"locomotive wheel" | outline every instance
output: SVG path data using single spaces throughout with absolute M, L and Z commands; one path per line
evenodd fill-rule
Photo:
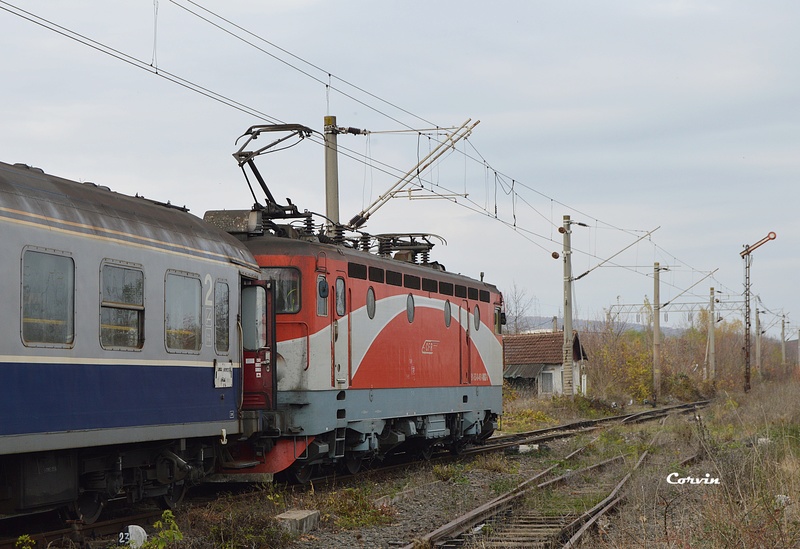
M 428 444 L 423 447 L 420 452 L 421 458 L 426 461 L 430 461 L 434 452 L 434 448 L 432 444 Z
M 79 496 L 77 500 L 70 505 L 70 510 L 79 520 L 88 525 L 93 524 L 99 517 L 105 504 L 105 500 L 96 492 L 85 492 Z
M 307 463 L 296 463 L 285 471 L 290 482 L 294 484 L 307 484 L 311 479 L 313 471 L 313 466 Z
M 187 489 L 187 484 L 185 480 L 181 480 L 170 484 L 167 493 L 160 498 L 160 505 L 163 510 L 173 509 L 179 505 L 185 496 Z
M 451 444 L 450 448 L 450 452 L 454 455 L 460 456 L 465 452 L 466 442 L 462 439 L 460 439 Z
M 348 453 L 345 457 L 344 461 L 345 469 L 348 473 L 354 475 L 360 471 L 362 465 L 363 459 L 363 455 L 354 453 Z

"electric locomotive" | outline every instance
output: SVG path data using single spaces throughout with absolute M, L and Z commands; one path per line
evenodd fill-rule
M 243 414 L 254 426 L 248 430 L 264 434 L 256 444 L 237 446 L 231 462 L 241 464 L 225 471 L 229 479 L 239 475 L 285 472 L 293 481 L 306 482 L 317 467 L 340 465 L 354 473 L 365 459 L 382 458 L 391 452 L 410 452 L 427 457 L 438 448 L 459 452 L 467 443 L 484 440 L 493 433 L 502 405 L 502 327 L 504 319 L 502 295 L 494 285 L 449 272 L 429 258 L 434 236 L 422 234 L 346 235 L 348 228 L 337 224 L 316 228 L 310 212 L 300 212 L 294 204 L 278 205 L 252 160 L 271 145 L 250 153 L 243 148 L 263 131 L 286 130 L 302 138 L 312 131 L 299 125 L 250 127 L 248 141 L 235 155 L 240 165 L 249 167 L 264 191 L 266 205 L 257 203 L 251 210 L 206 212 L 204 219 L 238 237 L 255 257 L 264 279 L 274 282 L 274 308 L 267 324 L 275 327 L 275 344 L 268 355 L 245 357 Z

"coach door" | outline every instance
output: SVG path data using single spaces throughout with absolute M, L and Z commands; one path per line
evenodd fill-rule
M 469 384 L 471 377 L 471 337 L 469 311 L 469 304 L 465 299 L 459 308 L 460 340 L 460 380 L 461 384 Z
M 332 294 L 334 315 L 331 326 L 332 350 L 332 372 L 331 376 L 332 386 L 341 389 L 348 388 L 350 373 L 350 339 L 349 294 L 344 273 L 340 272 L 335 281 Z
M 275 326 L 274 287 L 272 281 L 248 281 L 243 281 L 242 296 L 243 396 L 242 409 L 263 409 L 272 410 L 276 409 L 277 378 L 275 374 Z

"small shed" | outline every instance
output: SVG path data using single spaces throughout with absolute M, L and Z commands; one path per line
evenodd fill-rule
M 533 390 L 539 395 L 563 394 L 563 332 L 545 332 L 504 336 L 504 379 L 522 388 Z M 588 358 L 576 332 L 573 332 L 573 390 L 576 394 L 579 388 L 585 395 L 586 387 L 584 371 L 585 363 Z

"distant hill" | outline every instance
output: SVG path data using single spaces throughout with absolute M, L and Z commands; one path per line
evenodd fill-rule
M 531 316 L 525 316 L 521 324 L 531 327 L 525 332 L 531 332 L 552 331 L 555 323 L 558 332 L 563 330 L 563 317 L 555 317 Z M 579 332 L 595 332 L 603 329 L 604 322 L 591 320 L 573 319 L 573 328 Z M 685 330 L 685 328 L 678 328 L 661 325 L 661 332 L 663 335 L 676 336 L 681 335 Z M 644 331 L 651 328 L 646 325 L 634 323 L 625 323 L 625 330 Z

